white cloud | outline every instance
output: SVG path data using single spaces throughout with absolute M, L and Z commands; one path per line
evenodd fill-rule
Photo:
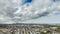
M 22 5 L 23 2 L 21 2 L 22 0 L 0 0 L 0 7 L 1 9 L 0 9 L 0 15 L 1 15 L 0 20 L 1 22 L 4 22 L 4 23 L 13 23 L 14 22 L 14 23 L 17 23 L 17 22 L 23 22 L 24 21 L 32 20 L 32 21 L 39 18 L 44 17 L 44 16 L 48 16 L 59 13 L 60 10 L 60 2 L 53 2 L 52 0 L 33 0 L 33 2 L 32 3 L 24 4 L 24 5 Z M 4 16 L 6 16 L 4 17 Z M 32 19 L 34 19 L 32 20 Z M 3 17 L 2 16 L 3 16 Z M 6 21 L 5 21 L 6 20 Z

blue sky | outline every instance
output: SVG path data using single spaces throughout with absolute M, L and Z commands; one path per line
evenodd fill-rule
M 60 15 L 50 15 L 52 16 L 47 16 L 40 18 L 34 20 L 33 18 L 33 20 L 29 20 L 22 23 L 33 23 L 44 24 L 60 24 Z

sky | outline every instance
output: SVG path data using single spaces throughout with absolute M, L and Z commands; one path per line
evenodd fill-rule
M 59 24 L 60 22 L 60 0 L 0 0 L 0 9 L 1 7 L 0 12 L 0 24 L 7 24 L 20 23 L 31 23 L 44 24 Z

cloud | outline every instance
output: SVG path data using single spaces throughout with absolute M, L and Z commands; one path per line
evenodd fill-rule
M 27 3 L 23 5 L 21 4 L 25 2 L 22 2 L 22 0 L 9 0 L 3 1 L 5 0 L 0 0 L 0 9 L 1 7 L 0 12 L 1 17 L 0 20 L 1 24 L 2 22 L 7 23 L 7 22 L 11 23 L 9 22 L 13 23 L 11 22 L 18 23 L 16 22 L 26 21 L 34 19 L 36 19 L 47 16 L 55 14 L 58 14 L 60 10 L 60 3 L 58 2 L 52 2 L 52 0 L 33 0 L 33 2 L 31 3 Z M 53 0 L 53 1 L 54 1 L 55 0 Z M 5 20 L 7 21 L 4 21 Z

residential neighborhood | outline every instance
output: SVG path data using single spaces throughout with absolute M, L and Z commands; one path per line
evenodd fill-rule
M 60 34 L 60 26 L 58 25 L 54 25 L 42 24 L 1 24 L 0 27 L 0 34 Z

